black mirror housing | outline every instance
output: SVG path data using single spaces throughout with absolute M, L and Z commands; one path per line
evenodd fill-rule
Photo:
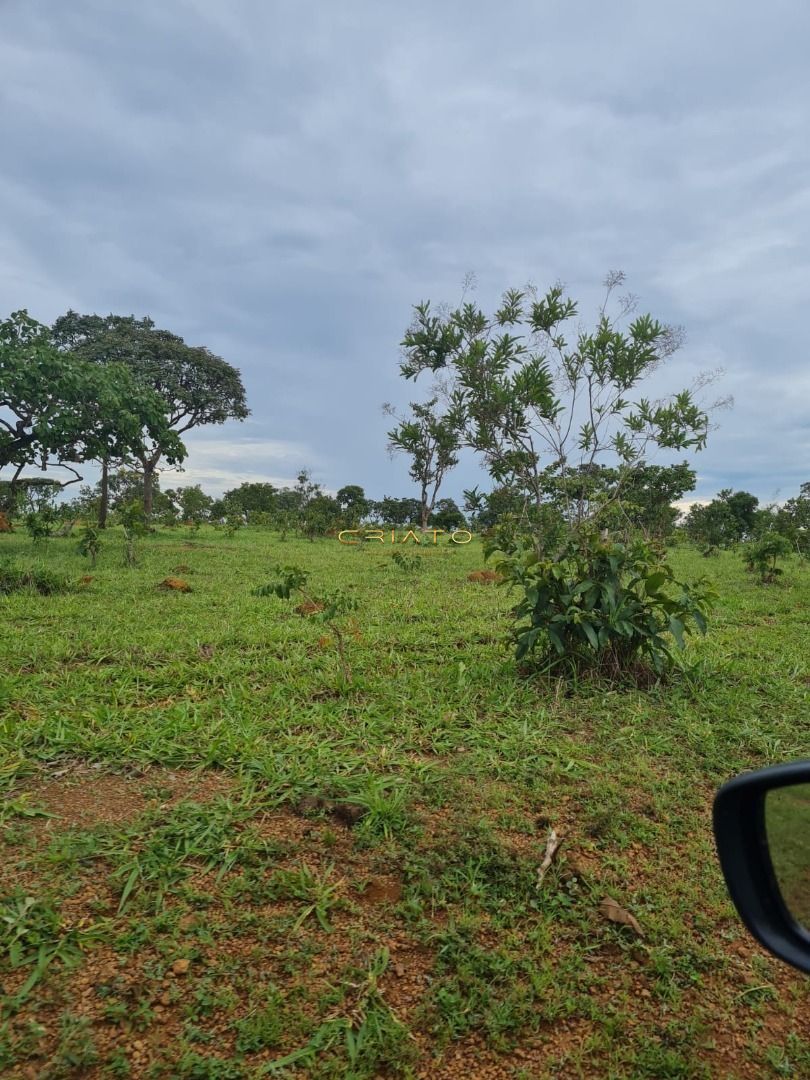
M 774 955 L 805 972 L 810 972 L 810 932 L 800 925 L 785 905 L 771 859 L 765 819 L 765 800 L 768 792 L 791 785 L 810 784 L 810 761 L 799 761 L 771 767 L 740 775 L 724 784 L 715 795 L 713 814 L 714 833 L 721 866 L 731 898 L 743 922 L 755 938 Z

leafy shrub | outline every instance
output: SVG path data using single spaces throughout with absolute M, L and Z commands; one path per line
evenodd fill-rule
M 224 529 L 225 535 L 228 537 L 232 537 L 243 527 L 244 523 L 241 516 L 235 513 L 229 513 L 225 520 Z
M 64 577 L 48 569 L 42 567 L 24 568 L 6 564 L 0 566 L 0 595 L 27 591 L 47 595 L 68 591 L 71 583 Z
M 272 568 L 276 576 L 274 580 L 253 590 L 252 595 L 263 597 L 274 595 L 287 601 L 295 591 L 303 598 L 302 613 L 313 615 L 328 626 L 334 634 L 341 668 L 346 682 L 351 682 L 352 674 L 346 658 L 344 630 L 340 624 L 341 617 L 357 609 L 358 605 L 355 597 L 339 589 L 314 597 L 305 589 L 309 576 L 308 572 L 295 565 L 283 565 L 277 564 Z
M 758 572 L 762 583 L 773 583 L 784 571 L 776 565 L 777 559 L 782 558 L 789 554 L 792 550 L 790 540 L 785 536 L 775 532 L 770 532 L 760 539 L 746 545 L 742 554 L 749 570 Z
M 86 524 L 82 530 L 77 547 L 80 553 L 84 556 L 90 559 L 91 567 L 95 567 L 97 558 L 101 547 L 101 541 L 99 530 L 94 526 L 90 524 Z
M 125 543 L 124 548 L 124 560 L 126 566 L 136 566 L 135 540 L 144 536 L 150 531 L 143 503 L 139 498 L 120 507 L 117 512 L 118 519 L 123 527 Z
M 674 661 L 672 644 L 683 650 L 685 636 L 694 625 L 701 634 L 706 632 L 706 609 L 713 595 L 704 578 L 692 585 L 677 581 L 661 550 L 640 538 L 627 543 L 610 542 L 593 531 L 573 532 L 556 558 L 544 558 L 526 547 L 497 561 L 497 568 L 524 594 L 512 612 L 519 621 L 515 631 L 518 660 L 540 647 L 551 666 L 565 665 L 575 670 L 589 668 L 612 678 L 632 672 L 641 661 L 661 675 Z
M 29 512 L 25 517 L 24 522 L 26 530 L 35 542 L 46 540 L 52 536 L 57 523 L 56 515 L 51 508 L 46 507 L 42 510 Z
M 400 550 L 395 550 L 391 557 L 392 563 L 398 567 L 404 574 L 411 575 L 419 572 L 425 567 L 421 556 L 415 553 L 410 553 Z

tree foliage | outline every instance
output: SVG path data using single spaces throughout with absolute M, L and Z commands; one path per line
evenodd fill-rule
M 448 472 L 457 465 L 460 442 L 460 414 L 456 408 L 441 411 L 438 393 L 422 403 L 411 403 L 409 417 L 399 418 L 391 405 L 385 405 L 384 410 L 398 421 L 396 426 L 388 432 L 388 446 L 391 453 L 402 452 L 410 457 L 409 475 L 419 485 L 420 497 L 419 521 L 422 531 L 426 530 L 441 486 Z
M 644 660 L 660 675 L 673 660 L 673 648 L 684 649 L 684 636 L 694 628 L 703 634 L 706 629 L 706 613 L 713 594 L 704 580 L 691 585 L 678 581 L 671 568 L 651 544 L 639 538 L 625 544 L 604 539 L 594 530 L 585 529 L 570 535 L 564 549 L 554 558 L 540 558 L 534 549 L 527 550 L 523 559 L 503 558 L 496 564 L 523 593 L 513 612 L 518 622 L 515 632 L 518 660 L 539 646 L 542 657 L 553 668 L 561 665 L 569 670 L 592 669 L 613 679 L 633 673 L 636 662 Z
M 680 645 L 689 618 L 703 629 L 703 593 L 676 582 L 663 552 L 631 536 L 639 527 L 650 535 L 665 532 L 673 523 L 672 500 L 694 485 L 694 474 L 684 462 L 667 467 L 649 465 L 647 458 L 652 449 L 678 453 L 705 447 L 709 418 L 688 388 L 657 400 L 642 391 L 643 384 L 681 344 L 682 333 L 645 314 L 637 314 L 635 298 L 611 299 L 625 277 L 615 272 L 605 280 L 605 297 L 592 330 L 574 325 L 579 308 L 558 284 L 541 297 L 533 288 L 508 290 L 492 315 L 468 299 L 452 310 L 435 310 L 428 301 L 417 305 L 403 343 L 402 375 L 416 380 L 423 372 L 450 378 L 450 411 L 461 434 L 459 442 L 480 454 L 497 488 L 488 498 L 465 492 L 482 522 L 500 501 L 503 508 L 487 550 L 499 552 L 499 567 L 506 581 L 523 592 L 514 614 L 529 621 L 517 632 L 519 657 L 545 643 L 574 668 L 583 663 L 615 673 L 643 657 L 659 672 L 672 656 L 668 638 Z M 625 533 L 627 544 L 608 539 L 609 531 Z M 675 597 L 664 586 L 679 590 Z
M 749 493 L 728 488 L 720 491 L 715 499 L 705 504 L 693 504 L 683 524 L 688 537 L 695 542 L 703 545 L 709 550 L 716 548 L 732 546 L 752 537 L 756 531 L 758 499 Z
M 789 539 L 776 531 L 772 531 L 746 544 L 742 552 L 743 558 L 749 570 L 759 572 L 760 580 L 763 584 L 773 584 L 784 570 L 776 564 L 778 560 L 791 553 L 791 545 Z
M 147 442 L 160 443 L 172 460 L 179 460 L 183 453 L 182 444 L 169 429 L 159 396 L 119 362 L 102 367 L 55 348 L 49 329 L 20 310 L 0 323 L 0 471 L 7 470 L 9 502 L 15 499 L 15 490 L 26 468 L 45 470 L 54 467 L 66 468 L 74 477 L 69 483 L 82 479 L 71 465 L 106 455 L 123 456 L 139 452 Z
M 621 302 L 617 314 L 608 315 L 608 302 L 624 275 L 612 273 L 606 281 L 606 296 L 593 330 L 566 328 L 577 315 L 577 305 L 556 285 L 541 298 L 531 289 L 509 289 L 491 316 L 471 301 L 440 315 L 426 301 L 415 306 L 413 321 L 402 342 L 405 356 L 400 369 L 407 378 L 417 378 L 423 371 L 452 373 L 452 410 L 462 419 L 464 443 L 481 454 L 495 482 L 527 493 L 538 507 L 547 500 L 550 487 L 556 487 L 565 503 L 567 518 L 575 524 L 592 517 L 591 508 L 568 489 L 569 479 L 608 458 L 623 478 L 642 463 L 652 446 L 672 451 L 703 448 L 707 439 L 708 417 L 687 389 L 657 401 L 640 393 L 640 386 L 680 344 L 680 333 L 645 314 L 633 316 L 635 303 L 630 297 Z
M 336 494 L 336 499 L 345 523 L 350 527 L 359 524 L 369 512 L 370 504 L 362 487 L 355 484 L 349 484 L 339 489 Z
M 52 331 L 53 340 L 60 346 L 103 368 L 112 363 L 125 365 L 139 384 L 156 393 L 161 402 L 164 424 L 162 431 L 146 431 L 134 454 L 144 473 L 144 511 L 149 517 L 153 508 L 153 484 L 158 464 L 175 450 L 182 434 L 199 426 L 224 423 L 228 419 L 244 420 L 249 414 L 240 373 L 230 364 L 203 346 L 190 346 L 178 335 L 158 328 L 149 317 L 83 315 L 70 311 L 55 321 Z

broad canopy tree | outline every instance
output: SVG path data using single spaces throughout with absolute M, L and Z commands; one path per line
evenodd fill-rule
M 252 514 L 272 514 L 277 507 L 279 489 L 269 482 L 249 482 L 245 481 L 237 488 L 231 489 L 225 492 L 222 498 L 223 511 L 232 508 L 234 512 L 246 515 L 249 519 Z
M 190 346 L 179 336 L 156 327 L 149 317 L 83 315 L 70 311 L 55 321 L 52 332 L 55 343 L 88 361 L 104 366 L 113 363 L 126 365 L 137 382 L 155 392 L 162 402 L 166 428 L 161 432 L 145 429 L 142 440 L 133 455 L 142 468 L 144 509 L 147 515 L 152 513 L 154 479 L 160 460 L 169 457 L 182 434 L 199 426 L 224 423 L 228 419 L 244 420 L 249 414 L 240 372 L 203 346 Z
M 729 488 L 720 491 L 715 499 L 705 504 L 693 504 L 686 518 L 684 525 L 687 535 L 694 541 L 705 544 L 709 549 L 737 544 L 754 536 L 756 530 L 759 500 L 756 496 L 744 491 L 735 492 Z
M 346 521 L 353 526 L 358 524 L 368 513 L 370 507 L 363 488 L 359 485 L 351 484 L 341 487 L 336 494 L 336 500 Z
M 402 498 L 385 496 L 380 500 L 372 502 L 369 508 L 369 514 L 373 519 L 381 524 L 394 526 L 411 525 L 419 521 L 421 516 L 421 505 L 419 500 L 408 497 Z
M 55 347 L 49 328 L 37 322 L 22 309 L 0 323 L 0 471 L 4 471 L 9 501 L 13 502 L 25 469 L 64 468 L 74 475 L 69 484 L 82 479 L 72 465 L 104 456 L 125 457 L 140 450 L 145 440 L 162 446 L 168 459 L 177 462 L 184 456 L 182 444 L 167 423 L 162 399 L 127 367 L 114 361 L 104 368 Z

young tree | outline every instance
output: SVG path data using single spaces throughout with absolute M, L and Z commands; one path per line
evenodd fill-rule
M 788 500 L 775 513 L 776 523 L 774 527 L 789 539 L 794 549 L 801 554 L 810 556 L 810 482 L 801 484 L 799 495 Z
M 460 445 L 460 415 L 455 408 L 442 413 L 439 407 L 439 395 L 435 394 L 424 403 L 410 403 L 411 415 L 408 419 L 399 418 L 390 403 L 383 406 L 384 412 L 398 421 L 397 426 L 387 433 L 389 453 L 404 452 L 411 457 L 410 476 L 420 487 L 420 507 L 419 520 L 422 531 L 426 531 L 442 483 L 447 473 L 457 465 Z
M 499 485 L 490 492 L 481 496 L 483 504 L 478 512 L 478 524 L 485 529 L 490 529 L 497 525 L 504 517 L 508 516 L 518 519 L 522 517 L 528 517 L 527 508 L 527 497 L 523 495 L 515 488 L 508 485 Z
M 126 364 L 140 384 L 154 391 L 162 401 L 166 427 L 174 439 L 199 426 L 224 423 L 228 419 L 244 420 L 249 414 L 240 372 L 204 347 L 191 347 L 179 336 L 156 327 L 150 318 L 137 319 L 133 316 L 83 316 L 70 310 L 53 324 L 53 339 L 61 346 L 104 366 L 112 362 Z M 159 463 L 168 453 L 173 443 L 153 432 L 146 432 L 134 455 L 142 467 L 144 510 L 147 518 L 152 514 L 154 481 Z
M 659 466 L 642 463 L 625 476 L 622 497 L 625 512 L 631 524 L 649 536 L 663 538 L 670 535 L 679 517 L 679 511 L 673 504 L 695 488 L 697 474 L 685 461 L 668 466 Z M 621 482 L 621 477 L 617 475 L 616 482 Z
M 594 464 L 583 465 L 571 470 L 565 478 L 549 478 L 549 499 L 563 511 L 573 502 L 577 521 L 599 516 L 601 526 L 625 533 L 638 530 L 648 537 L 663 538 L 669 534 L 677 521 L 679 512 L 672 504 L 694 488 L 697 473 L 685 462 L 667 466 L 651 465 L 641 461 L 625 470 Z
M 74 476 L 62 486 L 82 480 L 73 465 L 102 456 L 125 456 L 142 447 L 144 438 L 161 444 L 171 461 L 180 461 L 184 453 L 182 443 L 166 424 L 162 400 L 122 365 L 114 362 L 103 368 L 55 348 L 49 329 L 20 310 L 0 323 L 0 471 L 8 469 L 8 499 L 13 502 L 24 470 L 29 467 L 46 471 L 51 467 L 65 468 Z
M 593 331 L 582 329 L 567 337 L 566 326 L 577 314 L 577 305 L 556 285 L 540 300 L 531 289 L 509 289 L 490 317 L 471 301 L 445 314 L 434 314 L 429 302 L 420 303 L 402 344 L 406 355 L 400 369 L 408 379 L 423 373 L 450 371 L 454 379 L 453 409 L 464 421 L 464 442 L 482 455 L 493 479 L 527 493 L 538 508 L 548 499 L 549 488 L 555 485 L 565 504 L 567 520 L 576 525 L 592 519 L 591 508 L 568 491 L 568 481 L 607 458 L 621 475 L 613 499 L 619 499 L 626 478 L 643 462 L 651 446 L 671 450 L 702 449 L 707 439 L 708 418 L 687 389 L 659 402 L 644 396 L 630 397 L 680 344 L 682 334 L 644 314 L 630 318 L 637 304 L 631 296 L 621 301 L 614 316 L 607 312 L 612 295 L 625 278 L 616 272 L 605 280 L 606 294 Z M 594 513 L 605 508 L 601 501 Z
M 751 537 L 754 533 L 759 502 L 758 498 L 747 492 L 742 491 L 734 492 L 729 488 L 720 491 L 717 497 L 719 501 L 727 506 L 735 523 L 735 539 L 742 540 Z
M 626 297 L 613 315 L 607 309 L 624 275 L 613 273 L 605 280 L 605 297 L 593 329 L 566 330 L 578 307 L 557 285 L 539 299 L 533 289 L 509 289 L 491 316 L 469 300 L 447 313 L 435 313 L 428 302 L 419 303 L 404 342 L 403 376 L 416 379 L 422 372 L 449 373 L 454 385 L 451 408 L 462 419 L 464 444 L 481 454 L 495 483 L 529 498 L 532 510 L 517 527 L 511 520 L 488 551 L 501 551 L 497 567 L 523 595 L 514 609 L 518 658 L 540 646 L 551 662 L 570 672 L 584 665 L 611 678 L 629 673 L 640 659 L 660 674 L 671 659 L 668 637 L 680 648 L 689 622 L 704 630 L 708 591 L 677 581 L 659 551 L 643 540 L 613 541 L 604 525 L 606 512 L 621 505 L 628 483 L 654 448 L 678 451 L 705 446 L 709 418 L 687 389 L 661 401 L 643 395 L 642 384 L 680 344 L 682 334 L 647 315 L 635 315 L 636 300 Z M 602 465 L 616 471 L 615 483 L 604 489 Z M 663 587 L 681 592 L 678 601 Z
M 705 554 L 713 554 L 717 548 L 727 546 L 736 540 L 736 522 L 728 506 L 719 500 L 714 500 L 707 504 L 692 504 L 684 522 L 684 530 L 691 541 L 706 546 Z
M 338 528 L 341 520 L 341 508 L 336 499 L 320 492 L 308 500 L 302 510 L 300 518 L 300 528 L 303 535 L 312 542 L 318 536 L 323 536 L 331 530 Z

